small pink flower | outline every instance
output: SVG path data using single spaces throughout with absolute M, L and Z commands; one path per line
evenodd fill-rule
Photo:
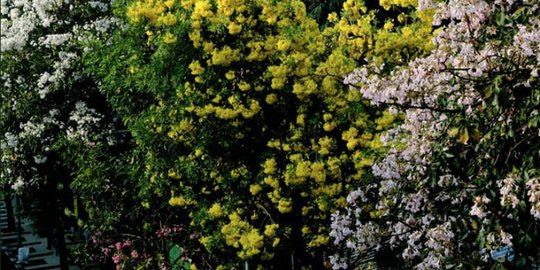
M 138 258 L 139 257 L 139 253 L 135 250 L 134 249 L 131 253 L 131 256 L 134 258 Z
M 122 243 L 118 242 L 115 244 L 115 246 L 117 250 L 121 250 L 122 248 Z
M 101 250 L 104 255 L 108 256 L 108 255 L 110 251 L 110 249 L 108 248 L 102 247 Z
M 128 240 L 125 241 L 123 245 L 123 247 L 130 247 L 132 245 L 132 241 L 128 239 Z
M 115 264 L 119 264 L 121 261 L 122 260 L 120 256 L 116 254 L 112 257 L 112 259 Z

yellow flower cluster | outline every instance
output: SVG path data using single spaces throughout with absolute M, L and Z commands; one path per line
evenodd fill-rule
M 188 200 L 187 200 L 182 196 L 178 196 L 176 197 L 171 197 L 169 201 L 169 203 L 171 206 L 175 206 L 182 207 L 188 204 Z
M 419 1 L 409 0 L 380 0 L 379 3 L 385 10 L 389 10 L 392 6 L 407 7 L 413 7 L 417 6 L 418 2 Z
M 221 228 L 221 232 L 224 236 L 227 245 L 240 249 L 238 252 L 238 256 L 242 259 L 248 259 L 260 253 L 263 246 L 264 237 L 260 234 L 258 230 L 254 228 L 246 222 L 242 220 L 239 214 L 234 211 L 229 217 L 230 222 Z
M 387 110 L 385 111 L 383 111 L 382 116 L 376 119 L 375 122 L 377 124 L 376 128 L 377 130 L 381 130 L 385 129 L 389 127 L 394 123 L 397 116 L 396 114 L 392 114 Z
M 214 203 L 210 209 L 208 211 L 209 216 L 212 218 L 218 218 L 223 216 L 224 215 L 224 211 L 222 207 L 219 203 Z
M 272 237 L 276 234 L 276 230 L 280 227 L 279 226 L 278 224 L 269 224 L 271 225 L 266 225 L 265 228 L 264 235 L 268 237 Z
M 232 62 L 240 60 L 239 59 L 240 51 L 237 49 L 233 50 L 228 46 L 224 46 L 223 49 L 219 50 L 218 49 L 214 49 L 212 53 L 211 64 L 216 65 L 229 66 Z
M 252 229 L 247 233 L 242 235 L 238 241 L 242 247 L 242 251 L 239 251 L 238 256 L 242 259 L 247 259 L 252 257 L 260 253 L 260 249 L 262 248 L 263 244 L 263 236 L 260 235 L 257 229 Z
M 137 23 L 143 19 L 147 19 L 149 23 L 158 26 L 160 25 L 171 26 L 175 25 L 177 22 L 177 17 L 172 13 L 165 11 L 170 10 L 175 6 L 176 0 L 168 0 L 164 1 L 160 0 L 149 0 L 145 1 L 139 1 L 132 5 L 128 7 L 127 11 L 127 15 L 131 20 L 132 22 Z
M 167 7 L 163 1 L 141 1 L 137 2 L 129 7 L 128 7 L 127 11 L 127 15 L 132 21 L 136 23 L 141 21 L 141 19 L 147 19 L 152 24 L 156 23 L 159 17 L 166 11 Z

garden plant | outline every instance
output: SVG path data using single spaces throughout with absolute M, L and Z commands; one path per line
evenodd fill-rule
M 62 267 L 66 270 L 68 259 L 82 266 L 96 262 L 104 269 L 404 269 L 535 268 L 540 263 L 540 158 L 539 103 L 540 19 L 537 0 L 436 0 L 325 1 L 277 0 L 119 0 L 109 1 L 27 0 L 1 0 L 0 185 L 3 193 L 22 198 L 24 211 L 41 234 L 55 237 L 62 250 Z M 62 242 L 69 227 L 81 242 L 68 250 Z

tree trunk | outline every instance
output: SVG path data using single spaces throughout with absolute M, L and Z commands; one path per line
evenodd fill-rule
M 55 190 L 56 199 L 57 205 L 53 205 L 52 209 L 50 209 L 52 213 L 55 213 L 54 230 L 53 228 L 56 246 L 60 262 L 60 270 L 69 270 L 68 257 L 68 252 L 65 239 L 65 229 L 62 222 L 63 214 L 60 210 L 60 205 L 61 195 L 59 191 Z
M 4 200 L 6 205 L 7 217 L 7 226 L 8 224 L 6 231 L 7 231 L 11 232 L 16 230 L 16 225 L 14 211 L 13 207 L 12 198 L 11 192 L 9 192 L 5 195 Z
M 60 269 L 63 270 L 69 270 L 68 255 L 68 253 L 65 240 L 64 229 L 61 222 L 56 222 L 56 230 L 55 228 L 58 254 L 60 261 Z

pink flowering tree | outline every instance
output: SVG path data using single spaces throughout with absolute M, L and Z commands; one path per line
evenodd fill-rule
M 347 196 L 348 206 L 333 215 L 331 237 L 338 251 L 331 259 L 334 269 L 377 266 L 382 267 L 410 267 L 418 269 L 464 268 L 475 266 L 533 268 L 540 260 L 540 166 L 539 113 L 540 93 L 538 79 L 538 70 L 540 58 L 540 19 L 537 1 L 517 1 L 451 0 L 446 2 L 418 1 L 419 9 L 436 9 L 434 17 L 436 48 L 428 55 L 397 66 L 380 66 L 370 65 L 357 69 L 343 81 L 360 92 L 374 106 L 388 106 L 393 113 L 405 116 L 403 123 L 386 133 L 382 140 L 390 149 L 386 156 L 372 166 L 373 179 L 365 180 L 364 185 Z

